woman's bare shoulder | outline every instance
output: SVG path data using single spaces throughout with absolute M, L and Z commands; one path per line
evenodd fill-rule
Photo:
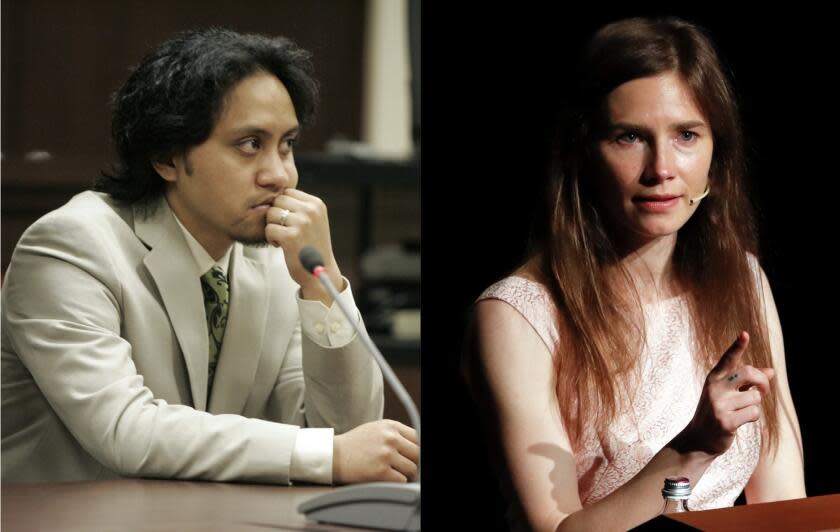
M 550 294 L 533 270 L 524 267 L 486 289 L 479 299 L 476 306 L 476 318 L 486 325 L 494 324 L 490 327 L 498 327 L 505 323 L 521 329 L 522 321 L 526 322 L 548 349 L 552 353 L 559 337 L 557 326 L 557 309 Z
M 539 269 L 536 262 L 532 259 L 527 262 L 512 272 L 506 277 L 493 284 L 483 292 L 479 299 L 492 298 L 502 299 L 507 301 L 509 296 L 526 295 L 529 299 L 536 296 L 548 296 L 548 291 L 539 273 Z

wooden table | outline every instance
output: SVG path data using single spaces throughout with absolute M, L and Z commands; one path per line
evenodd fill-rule
M 673 514 L 669 514 L 668 517 L 702 530 L 742 532 L 754 530 L 765 532 L 780 532 L 840 530 L 840 493 L 778 502 L 736 506 L 730 508 Z
M 324 525 L 309 521 L 297 511 L 298 505 L 312 497 L 331 491 L 329 487 L 298 487 L 226 483 L 131 479 L 125 480 L 5 485 L 1 486 L 0 525 L 2 532 L 31 531 L 253 531 L 282 530 L 343 531 L 359 529 Z

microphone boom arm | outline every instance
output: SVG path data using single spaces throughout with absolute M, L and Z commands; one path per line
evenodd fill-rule
M 367 349 L 371 352 L 380 368 L 387 383 L 392 389 L 408 413 L 412 425 L 415 429 L 417 434 L 417 444 L 420 445 L 420 418 L 419 413 L 412 399 L 383 356 L 368 335 L 365 329 L 358 326 L 352 312 L 338 296 L 338 292 L 327 275 L 321 275 L 325 271 L 323 266 L 316 266 L 312 273 L 325 287 L 333 299 L 339 306 L 342 312 L 354 328 Z M 418 482 L 420 478 L 420 466 L 418 458 Z

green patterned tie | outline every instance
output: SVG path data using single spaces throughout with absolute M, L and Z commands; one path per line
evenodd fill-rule
M 201 277 L 201 281 L 204 299 L 209 338 L 208 396 L 208 403 L 213 383 L 214 375 L 228 317 L 229 299 L 229 286 L 227 278 L 221 268 L 215 266 Z

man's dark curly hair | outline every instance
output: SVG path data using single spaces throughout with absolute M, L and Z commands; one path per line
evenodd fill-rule
M 112 139 L 118 157 L 111 172 L 104 172 L 94 182 L 94 190 L 104 192 L 118 200 L 147 206 L 163 193 L 165 182 L 152 167 L 152 161 L 168 161 L 173 155 L 185 153 L 188 149 L 205 141 L 210 135 L 222 112 L 225 97 L 235 84 L 258 71 L 264 71 L 277 77 L 288 90 L 301 126 L 310 124 L 314 118 L 318 97 L 318 86 L 312 75 L 311 54 L 284 37 L 271 37 L 253 34 L 242 34 L 220 28 L 181 32 L 148 53 L 122 86 L 113 94 Z

